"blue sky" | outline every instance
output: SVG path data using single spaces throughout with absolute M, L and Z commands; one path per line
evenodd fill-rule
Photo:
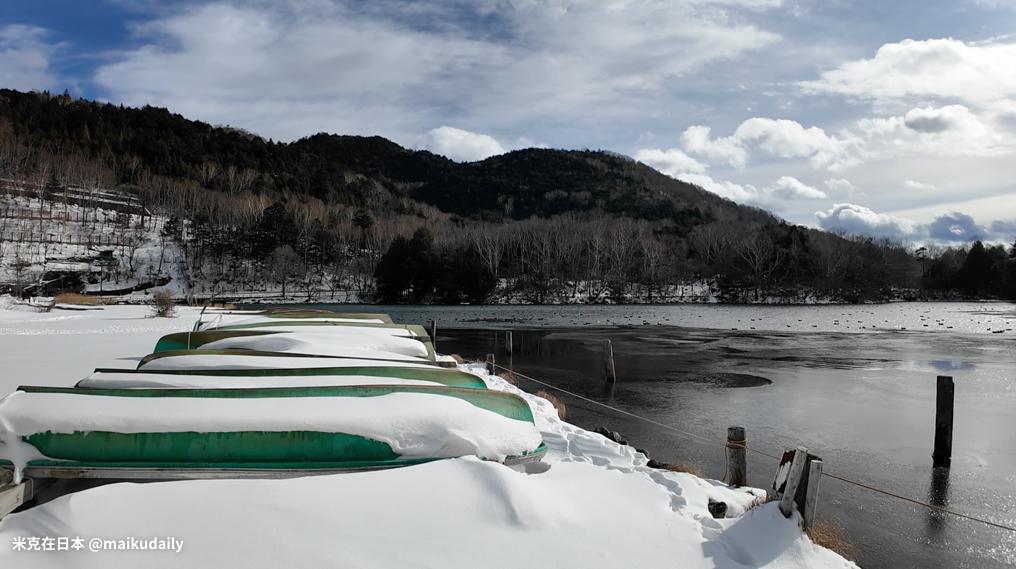
M 384 136 L 410 148 L 425 148 L 463 162 L 529 146 L 614 150 L 736 201 L 769 209 L 789 221 L 828 229 L 948 243 L 980 238 L 1011 243 L 1016 237 L 1016 34 L 1016 0 L 893 1 L 803 0 L 419 0 L 278 0 L 192 1 L 117 0 L 6 0 L 0 19 L 0 87 L 42 89 L 135 106 L 160 105 L 191 118 L 240 127 L 277 140 L 292 140 L 319 132 Z

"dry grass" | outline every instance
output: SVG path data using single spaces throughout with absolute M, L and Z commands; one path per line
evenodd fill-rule
M 567 415 L 566 406 L 554 396 L 545 391 L 536 392 L 536 396 L 548 400 L 556 409 L 560 420 L 564 421 Z
M 757 496 L 750 502 L 745 506 L 744 511 L 746 513 L 751 510 L 755 508 L 776 500 L 775 494 L 771 495 L 767 493 L 767 495 Z
M 814 523 L 812 528 L 807 532 L 813 543 L 831 550 L 851 561 L 856 561 L 860 551 L 858 547 L 851 542 L 842 528 L 835 524 L 824 519 L 818 519 Z
M 510 384 L 517 387 L 519 385 L 518 380 L 515 375 L 508 371 L 503 371 L 499 376 Z
M 669 471 L 687 473 L 704 479 L 706 478 L 704 474 L 699 468 L 684 461 L 676 464 L 666 463 L 663 466 L 664 469 Z
M 151 310 L 150 316 L 154 317 L 174 317 L 176 314 L 176 305 L 173 292 L 167 289 L 160 289 L 152 291 Z
M 77 305 L 88 305 L 93 306 L 101 304 L 99 299 L 93 296 L 75 293 L 61 293 L 55 297 L 54 302 L 55 303 Z
M 457 354 L 451 354 L 450 356 L 456 363 L 461 365 L 461 364 L 465 363 L 465 361 L 462 357 Z

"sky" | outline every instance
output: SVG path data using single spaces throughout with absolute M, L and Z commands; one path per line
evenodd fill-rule
M 292 141 L 320 132 L 383 136 L 409 148 L 426 149 L 463 163 L 526 147 L 609 150 L 627 155 L 670 175 L 740 203 L 764 208 L 791 222 L 829 230 L 889 237 L 914 243 L 959 244 L 977 239 L 1009 243 L 1016 239 L 1016 0 L 253 0 L 5 0 L 0 16 L 0 87 L 58 92 L 131 106 L 155 105 L 210 124 L 236 126 L 278 141 Z

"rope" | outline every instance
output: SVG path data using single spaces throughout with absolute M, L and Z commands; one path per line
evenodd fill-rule
M 987 525 L 1011 531 L 1016 532 L 1016 528 L 997 523 L 987 520 L 960 513 L 943 507 L 920 501 L 874 487 L 827 472 L 823 472 L 824 475 L 837 480 L 892 497 L 899 499 L 931 509 L 963 518 L 983 523 Z
M 610 410 L 699 440 L 705 443 L 724 447 L 743 448 L 754 453 L 780 461 L 780 457 L 747 446 L 747 440 L 735 441 L 728 440 L 724 443 L 718 443 L 714 440 L 620 409 L 536 379 L 492 362 L 485 363 L 509 372 L 514 375 L 547 387 L 576 398 Z M 1001 529 L 1016 532 L 1016 528 L 958 512 L 942 507 L 910 498 L 884 490 L 825 471 L 823 475 L 840 481 L 937 511 L 984 524 Z

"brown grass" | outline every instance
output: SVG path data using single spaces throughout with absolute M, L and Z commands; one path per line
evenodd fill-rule
M 76 305 L 101 305 L 100 301 L 97 297 L 75 293 L 61 293 L 56 296 L 53 303 L 58 303 Z
M 813 526 L 807 533 L 813 543 L 831 550 L 851 561 L 856 561 L 860 551 L 858 547 L 851 542 L 842 528 L 835 524 L 824 519 L 819 519 L 814 522 Z
M 757 496 L 750 502 L 745 506 L 744 512 L 746 513 L 751 510 L 755 508 L 776 500 L 775 494 L 771 495 L 767 493 L 767 495 Z
M 462 357 L 457 354 L 451 354 L 450 356 L 457 364 L 461 364 L 465 363 L 465 361 Z
M 518 380 L 515 375 L 508 371 L 503 371 L 499 376 L 510 384 L 517 387 L 518 385 Z
M 684 461 L 682 461 L 676 464 L 666 463 L 663 466 L 664 469 L 669 471 L 687 473 L 704 479 L 706 478 L 703 472 L 697 467 Z
M 541 397 L 549 401 L 556 409 L 560 420 L 564 421 L 567 415 L 566 406 L 554 396 L 545 391 L 542 390 L 536 393 L 536 397 Z

